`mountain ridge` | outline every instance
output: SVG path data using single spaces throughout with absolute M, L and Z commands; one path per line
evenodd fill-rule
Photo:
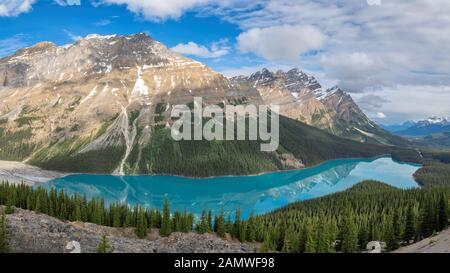
M 401 124 L 385 125 L 383 127 L 398 135 L 407 136 L 418 137 L 431 135 L 437 133 L 441 133 L 450 132 L 450 118 L 446 117 L 439 117 L 433 115 L 428 118 L 415 121 L 407 121 Z
M 336 156 L 365 155 L 370 156 L 385 153 L 386 148 L 368 144 L 392 145 L 383 135 L 379 136 L 372 133 L 365 126 L 358 130 L 352 128 L 356 123 L 349 117 L 355 113 L 371 126 L 371 122 L 344 91 L 330 94 L 327 106 L 316 98 L 316 93 L 322 87 L 315 79 L 297 69 L 273 73 L 267 70 L 255 75 L 259 84 L 250 85 L 247 78 L 227 78 L 203 64 L 171 51 L 162 44 L 144 33 L 132 35 L 90 35 L 69 45 L 59 46 L 45 42 L 18 51 L 14 54 L 0 59 L 0 100 L 0 159 L 24 161 L 43 168 L 65 171 L 104 172 L 119 174 L 145 174 L 166 172 L 176 174 L 212 175 L 203 171 L 201 165 L 211 165 L 213 174 L 247 174 L 313 164 Z M 361 150 L 343 152 L 327 145 L 328 152 L 317 145 L 320 141 L 308 143 L 297 139 L 302 136 L 290 135 L 276 153 L 261 153 L 257 147 L 258 142 L 174 142 L 165 128 L 174 121 L 169 117 L 173 105 L 193 103 L 193 97 L 202 97 L 205 104 L 227 105 L 268 104 L 279 103 L 283 106 L 281 114 L 289 118 L 302 116 L 305 126 L 290 119 L 282 119 L 282 128 L 297 131 L 307 135 L 316 135 L 320 139 Z M 313 130 L 308 125 L 323 129 L 332 134 L 356 140 L 360 146 L 324 132 Z M 346 108 L 338 98 L 332 98 L 338 94 L 354 109 L 346 112 Z M 346 135 L 334 130 L 337 126 L 340 131 L 347 129 L 353 133 Z M 319 156 L 312 156 L 316 151 L 321 151 Z M 161 162 L 162 157 L 171 163 Z M 228 164 L 229 168 L 219 169 Z M 292 93 L 298 93 L 297 99 Z

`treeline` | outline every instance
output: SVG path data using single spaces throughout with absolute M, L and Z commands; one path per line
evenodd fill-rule
M 424 186 L 435 187 L 450 186 L 450 164 L 448 164 L 437 162 L 433 162 L 425 165 L 414 174 L 414 176 L 417 182 Z
M 404 190 L 399 189 L 377 182 L 367 181 L 357 185 L 346 191 L 321 198 L 295 203 L 273 212 L 253 219 L 258 230 L 256 240 L 263 241 L 262 249 L 266 251 L 301 252 L 357 252 L 365 249 L 368 242 L 373 241 L 381 241 L 386 243 L 386 250 L 393 250 L 402 245 L 408 244 L 428 236 L 447 227 L 449 220 L 449 204 L 450 188 L 428 188 Z
M 162 236 L 168 236 L 172 231 L 187 232 L 193 230 L 194 220 L 193 214 L 176 212 L 172 217 L 169 212 L 168 201 L 165 202 L 163 213 L 158 210 L 145 208 L 138 206 L 134 207 L 130 207 L 126 204 L 120 203 L 113 203 L 108 206 L 105 206 L 103 199 L 94 199 L 88 200 L 84 197 L 77 195 L 69 195 L 62 190 L 58 191 L 52 188 L 50 191 L 40 188 L 35 189 L 24 184 L 16 185 L 4 182 L 0 184 L 0 205 L 6 206 L 5 213 L 12 213 L 15 207 L 30 210 L 57 218 L 61 220 L 89 222 L 95 224 L 113 227 L 136 227 L 136 233 L 140 238 L 145 237 L 149 228 L 160 228 Z
M 418 163 L 423 165 L 414 175 L 416 181 L 421 185 L 427 187 L 450 187 L 450 152 L 442 151 L 437 151 L 430 149 L 421 151 L 411 150 L 395 150 L 392 154 L 393 159 L 396 160 L 406 162 Z
M 213 215 L 211 211 L 204 210 L 199 219 L 195 219 L 193 214 L 186 212 L 170 212 L 168 199 L 165 203 L 162 211 L 140 207 L 130 207 L 125 204 L 115 203 L 106 207 L 102 199 L 87 200 L 83 197 L 76 195 L 71 196 L 62 191 L 37 189 L 24 185 L 11 185 L 7 183 L 0 184 L 0 205 L 6 205 L 6 213 L 11 213 L 15 207 L 31 210 L 58 218 L 62 220 L 90 222 L 97 224 L 114 227 L 134 227 L 138 237 L 144 238 L 150 228 L 158 228 L 161 236 L 167 236 L 174 232 L 186 232 L 195 231 L 199 233 L 215 232 L 219 236 L 224 238 L 227 234 L 244 242 L 262 242 L 260 251 L 303 252 L 357 252 L 365 249 L 368 242 L 373 241 L 386 242 L 386 250 L 391 250 L 429 236 L 447 227 L 449 220 L 449 204 L 450 188 L 427 188 L 402 190 L 375 181 L 365 181 L 345 191 L 321 198 L 294 203 L 274 212 L 259 216 L 251 216 L 246 220 L 242 220 L 238 209 L 233 219 L 222 210 L 219 215 Z
M 119 165 L 125 151 L 125 144 L 117 145 L 113 147 L 105 148 L 96 150 L 92 150 L 81 153 L 78 152 L 94 139 L 88 138 L 71 137 L 60 142 L 56 142 L 40 150 L 30 159 L 29 163 L 44 169 L 55 170 L 66 172 L 77 172 L 81 171 L 85 173 L 112 173 Z M 110 140 L 113 141 L 123 142 L 123 140 Z
M 36 146 L 28 141 L 32 135 L 31 128 L 24 129 L 13 132 L 1 127 L 0 123 L 0 159 L 3 160 L 20 161 L 28 157 L 33 151 Z
M 278 150 L 273 153 L 261 152 L 261 141 L 209 141 L 205 140 L 193 141 L 174 141 L 170 135 L 170 130 L 164 127 L 155 126 L 148 145 L 140 147 L 140 144 L 136 144 L 127 160 L 127 164 L 130 168 L 132 174 L 173 174 L 198 177 L 203 177 L 225 175 L 244 175 L 283 169 L 283 163 L 279 158 L 279 154 L 291 153 L 308 167 L 327 160 L 340 158 L 371 157 L 389 153 L 389 148 L 371 144 L 365 144 L 335 136 L 321 130 L 291 119 L 280 116 L 280 144 Z
M 196 231 L 200 233 L 217 232 L 220 236 L 224 237 L 226 232 L 239 238 L 240 225 L 240 213 L 237 209 L 236 216 L 236 220 L 234 223 L 229 216 L 226 220 L 223 209 L 219 215 L 213 216 L 211 211 L 204 210 L 202 214 L 197 221 L 192 213 L 177 211 L 171 214 L 167 198 L 164 203 L 162 212 L 156 209 L 150 209 L 139 206 L 131 207 L 123 203 L 113 203 L 106 207 L 103 199 L 94 199 L 88 200 L 84 197 L 77 195 L 69 195 L 62 190 L 58 191 L 54 189 L 48 191 L 42 188 L 35 188 L 22 184 L 18 185 L 5 182 L 0 183 L 0 184 L 0 205 L 4 205 L 6 214 L 13 213 L 15 207 L 29 210 L 48 215 L 64 221 L 77 221 L 88 222 L 101 225 L 120 228 L 121 227 L 134 227 L 137 236 L 141 238 L 145 237 L 149 229 L 154 228 L 159 229 L 161 236 L 168 236 L 173 232 L 185 232 Z

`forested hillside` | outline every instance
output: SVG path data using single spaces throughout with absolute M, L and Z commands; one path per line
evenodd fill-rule
M 311 166 L 331 159 L 365 157 L 372 157 L 389 153 L 391 148 L 386 146 L 358 142 L 338 137 L 316 128 L 280 115 L 280 145 L 276 152 L 269 153 L 260 151 L 261 141 L 176 141 L 172 139 L 169 128 L 162 126 L 153 126 L 153 133 L 148 137 L 146 145 L 138 144 L 134 145 L 126 161 L 125 168 L 125 174 L 171 174 L 200 177 L 227 175 L 244 175 L 292 168 L 296 168 L 296 164 L 290 165 L 283 161 L 283 155 L 293 155 L 300 165 Z M 110 149 L 92 151 L 79 153 L 91 140 L 69 139 L 37 152 L 29 163 L 47 169 L 68 172 L 101 173 L 111 173 L 118 167 L 125 149 L 123 145 Z M 138 130 L 137 137 L 141 138 L 142 131 Z
M 69 196 L 63 192 L 47 191 L 22 185 L 0 184 L 0 205 L 6 205 L 5 213 L 12 213 L 15 206 L 56 217 L 62 220 L 83 221 L 115 227 L 135 227 L 136 234 L 141 238 L 145 237 L 149 228 L 159 228 L 161 236 L 167 236 L 174 231 L 186 232 L 194 230 L 200 233 L 215 232 L 222 237 L 227 233 L 244 242 L 262 242 L 261 251 L 303 252 L 357 252 L 365 249 L 367 243 L 374 240 L 386 242 L 387 250 L 392 250 L 433 234 L 448 226 L 450 187 L 402 190 L 374 181 L 365 181 L 343 192 L 316 199 L 295 203 L 273 212 L 259 216 L 251 216 L 248 220 L 242 221 L 238 209 L 233 220 L 222 212 L 218 215 L 212 215 L 211 211 L 204 211 L 198 221 L 194 221 L 194 216 L 186 212 L 170 212 L 168 200 L 165 201 L 163 212 L 139 207 L 131 208 L 125 204 L 113 204 L 106 208 L 102 200 L 88 200 L 79 196 Z
M 400 246 L 430 235 L 445 228 L 448 224 L 450 188 L 429 188 L 406 190 L 397 189 L 378 182 L 368 181 L 357 185 L 346 191 L 321 198 L 292 204 L 286 207 L 268 214 L 258 217 L 254 220 L 260 228 L 258 234 L 258 240 L 264 241 L 264 249 L 288 252 L 356 252 L 364 249 L 369 241 L 382 241 L 387 243 L 387 250 L 393 250 Z

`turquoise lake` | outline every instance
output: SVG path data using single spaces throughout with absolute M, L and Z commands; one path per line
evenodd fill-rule
M 252 211 L 256 214 L 264 213 L 293 202 L 322 196 L 347 189 L 361 181 L 370 179 L 382 181 L 399 188 L 413 188 L 418 186 L 413 177 L 413 173 L 421 167 L 417 165 L 395 162 L 389 157 L 368 159 L 348 159 L 328 161 L 317 166 L 301 170 L 268 173 L 256 176 L 234 176 L 199 179 L 170 176 L 124 176 L 77 174 L 53 180 L 44 184 L 45 188 L 63 189 L 69 193 L 77 193 L 90 198 L 100 197 L 104 199 L 106 204 L 118 201 L 136 205 L 158 208 L 162 208 L 163 200 L 167 196 L 169 200 L 171 210 L 187 210 L 198 215 L 204 208 L 213 210 L 213 213 L 218 213 L 222 207 L 227 213 L 233 212 L 238 206 L 242 211 L 243 218 L 247 218 Z

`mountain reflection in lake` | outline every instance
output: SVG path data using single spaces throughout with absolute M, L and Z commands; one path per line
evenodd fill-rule
M 372 159 L 349 159 L 329 161 L 317 166 L 302 170 L 269 173 L 257 176 L 236 176 L 199 179 L 170 176 L 127 176 L 97 175 L 79 174 L 53 180 L 43 185 L 47 188 L 63 189 L 69 193 L 77 193 L 90 198 L 102 197 L 106 204 L 117 201 L 150 207 L 161 208 L 165 197 L 168 197 L 172 211 L 185 209 L 198 215 L 204 208 L 213 210 L 213 213 L 218 213 L 222 207 L 227 213 L 232 212 L 239 207 L 242 211 L 242 217 L 247 218 L 252 211 L 256 214 L 264 213 L 296 201 L 309 199 L 322 196 L 346 189 L 363 180 L 378 180 L 400 188 L 407 188 L 418 187 L 412 175 L 420 166 L 395 162 L 389 157 Z

